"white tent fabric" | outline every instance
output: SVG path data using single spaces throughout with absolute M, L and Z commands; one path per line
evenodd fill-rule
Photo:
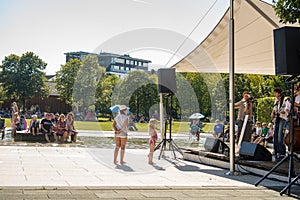
M 235 8 L 234 12 L 235 20 L 235 30 L 234 34 L 235 40 L 235 73 L 257 74 L 275 75 L 274 54 L 273 30 L 285 25 L 279 23 L 279 20 L 275 14 L 274 10 L 270 4 L 257 0 L 235 0 Z M 203 42 L 184 58 L 176 64 L 172 66 L 178 72 L 191 72 L 214 73 L 229 73 L 229 50 L 228 45 L 229 9 L 213 30 Z

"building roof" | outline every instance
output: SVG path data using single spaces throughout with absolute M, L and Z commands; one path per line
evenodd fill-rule
M 71 54 L 76 55 L 97 55 L 98 57 L 105 56 L 110 56 L 119 58 L 129 60 L 133 60 L 142 62 L 147 63 L 151 63 L 151 61 L 149 60 L 142 59 L 138 58 L 134 58 L 127 54 L 122 55 L 113 53 L 103 52 L 98 53 L 100 54 L 87 52 L 81 51 L 77 51 L 79 52 L 68 52 L 63 54 L 67 55 Z
M 50 92 L 49 90 L 49 96 L 60 96 L 58 92 L 55 87 L 57 83 L 53 81 L 47 81 L 46 83 L 49 87 Z

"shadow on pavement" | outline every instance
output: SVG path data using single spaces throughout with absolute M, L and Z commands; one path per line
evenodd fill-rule
M 120 164 L 116 165 L 116 169 L 118 169 L 128 172 L 134 172 L 134 170 L 130 167 L 126 165 L 118 165 Z

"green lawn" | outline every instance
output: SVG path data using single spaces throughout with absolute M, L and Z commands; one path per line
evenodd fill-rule
M 86 121 L 75 121 L 75 128 L 78 130 L 92 130 L 111 131 L 112 129 L 112 121 L 91 122 Z M 189 122 L 176 122 L 176 121 L 172 123 L 172 133 L 187 133 L 189 130 Z M 148 124 L 146 123 L 136 123 L 136 127 L 137 127 L 139 132 L 147 132 L 148 130 Z M 214 130 L 213 129 L 214 124 L 212 123 L 206 123 L 206 126 L 202 129 L 206 132 Z M 11 127 L 11 120 L 9 119 L 5 119 L 5 126 L 7 127 Z M 26 119 L 29 125 L 29 123 L 30 119 Z M 158 125 L 158 129 L 160 129 L 160 125 Z

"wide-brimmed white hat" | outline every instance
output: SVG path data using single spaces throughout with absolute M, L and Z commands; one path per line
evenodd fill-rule
M 118 108 L 121 110 L 126 110 L 127 108 L 127 106 L 123 105 L 122 105 Z

